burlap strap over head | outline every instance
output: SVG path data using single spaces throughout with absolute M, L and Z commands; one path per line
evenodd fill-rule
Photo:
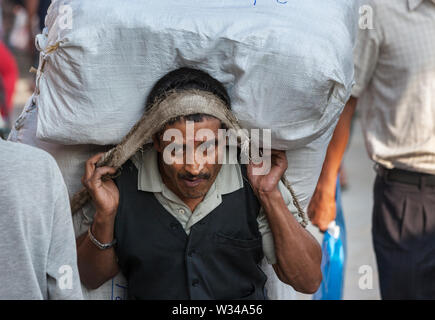
M 228 129 L 232 129 L 239 133 L 240 140 L 241 155 L 249 159 L 249 150 L 250 140 L 247 131 L 241 129 L 237 119 L 222 100 L 212 93 L 200 90 L 183 90 L 181 91 L 171 91 L 164 97 L 156 101 L 145 113 L 118 145 L 104 154 L 100 161 L 96 165 L 97 167 L 108 166 L 118 169 L 141 148 L 146 144 L 152 140 L 153 135 L 161 131 L 168 122 L 179 117 L 195 114 L 204 114 L 212 116 L 220 120 L 226 125 Z M 86 189 L 83 189 L 75 194 L 71 200 L 71 209 L 73 214 L 83 207 L 90 200 L 90 196 Z M 306 226 L 307 220 L 291 187 L 284 175 L 281 179 L 291 193 L 293 198 L 293 202 L 301 219 L 301 225 Z

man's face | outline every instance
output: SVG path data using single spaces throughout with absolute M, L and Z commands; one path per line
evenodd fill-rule
M 201 122 L 188 122 L 183 118 L 175 123 L 165 126 L 164 131 L 169 135 L 164 138 L 164 134 L 154 137 L 154 146 L 159 153 L 159 168 L 162 179 L 166 186 L 184 201 L 196 199 L 202 199 L 206 194 L 215 180 L 221 167 L 218 163 L 218 131 L 221 127 L 221 123 L 218 119 L 210 117 L 204 117 Z M 168 155 L 182 163 L 167 163 L 167 156 Z M 172 137 L 170 141 L 164 141 L 171 137 L 173 132 L 179 132 L 178 137 Z M 204 128 L 209 133 L 214 133 L 203 137 Z

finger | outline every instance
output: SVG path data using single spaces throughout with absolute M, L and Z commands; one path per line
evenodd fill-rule
M 276 150 L 272 150 L 271 155 L 273 165 L 274 164 L 283 167 L 287 168 L 288 164 L 288 162 L 285 151 Z
M 108 175 L 112 175 L 116 173 L 118 171 L 114 168 L 105 166 L 107 167 L 100 167 L 95 170 L 93 175 L 90 181 L 93 186 L 97 186 L 101 184 L 101 181 L 102 177 L 108 174 Z
M 265 175 L 270 173 L 270 169 L 268 172 L 264 172 L 266 167 L 267 170 L 266 164 L 264 162 L 258 163 L 258 164 L 251 161 L 248 163 L 247 168 L 248 177 L 252 179 L 253 178 L 256 176 L 265 176 Z
M 319 231 L 324 232 L 326 232 L 328 228 L 329 223 L 325 220 L 323 219 L 319 219 L 321 220 L 317 220 L 316 226 L 318 227 Z
M 273 154 L 280 155 L 285 155 L 285 151 L 283 150 L 271 149 L 271 153 Z
M 311 222 L 313 226 L 317 227 L 321 233 L 324 233 L 325 232 L 327 228 L 325 228 L 323 224 L 321 222 L 314 220 L 311 221 Z
M 307 214 L 309 219 L 312 220 L 314 218 L 315 214 L 313 210 L 309 207 L 308 206 Z
M 327 226 L 321 225 L 319 226 L 318 227 L 320 232 L 325 233 L 327 230 Z
M 253 167 L 256 165 L 251 162 L 249 162 L 246 166 L 248 178 L 251 178 L 252 176 Z
M 286 159 L 286 153 L 285 151 L 272 149 L 270 154 L 275 157 L 279 159 Z
M 87 160 L 87 163 L 91 163 L 95 164 L 101 159 L 104 154 L 105 153 L 98 153 Z
M 94 173 L 96 167 L 96 163 L 100 160 L 104 153 L 99 153 L 95 155 L 87 160 L 85 166 L 85 170 L 84 181 L 86 184 L 86 181 L 90 180 Z
M 285 172 L 285 168 L 282 166 L 272 161 L 271 165 L 270 163 L 270 168 L 268 173 L 267 171 L 267 176 L 274 180 L 278 181 L 281 179 Z

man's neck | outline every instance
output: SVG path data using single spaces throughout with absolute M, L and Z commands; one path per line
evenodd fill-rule
M 191 212 L 193 212 L 198 205 L 202 202 L 205 196 L 204 196 L 200 198 L 194 199 L 188 198 L 190 199 L 185 199 L 181 198 L 178 194 L 177 196 L 179 196 L 181 200 L 190 208 Z

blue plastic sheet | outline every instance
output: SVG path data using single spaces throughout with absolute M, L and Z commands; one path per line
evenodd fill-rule
M 336 203 L 336 218 L 334 222 L 330 224 L 328 231 L 325 232 L 324 238 L 322 244 L 322 259 L 321 266 L 323 277 L 321 285 L 317 292 L 313 296 L 313 300 L 341 300 L 343 296 L 344 272 L 346 257 L 346 233 L 343 213 L 341 201 L 341 193 L 339 179 L 337 178 L 335 199 Z

